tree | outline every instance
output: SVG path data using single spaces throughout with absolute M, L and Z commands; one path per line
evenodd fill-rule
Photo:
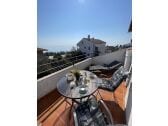
M 76 47 L 72 46 L 71 52 L 75 52 L 76 51 Z

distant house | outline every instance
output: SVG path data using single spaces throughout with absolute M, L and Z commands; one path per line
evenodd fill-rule
M 37 54 L 39 55 L 43 55 L 44 51 L 49 51 L 47 49 L 39 48 L 37 48 Z
M 41 48 L 37 48 L 37 63 L 40 64 L 45 60 L 46 60 L 46 56 L 44 56 L 44 52 L 49 50 Z
M 84 53 L 88 56 L 90 56 L 101 55 L 105 53 L 105 48 L 106 42 L 103 41 L 98 39 L 90 38 L 90 35 L 88 35 L 88 38 L 84 38 L 77 43 L 77 46 L 80 51 Z
M 107 44 L 105 52 L 108 53 L 110 53 L 116 50 L 116 47 L 112 46 L 108 46 Z
M 53 60 L 54 58 L 54 56 L 48 56 L 48 59 Z

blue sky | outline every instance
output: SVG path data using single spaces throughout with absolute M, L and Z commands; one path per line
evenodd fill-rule
M 70 50 L 72 46 L 76 46 L 77 42 L 79 42 L 83 37 L 87 37 L 88 33 L 92 37 L 100 39 L 104 41 L 109 45 L 113 45 L 122 44 L 130 42 L 131 34 L 127 32 L 131 20 L 132 14 L 132 5 L 131 0 L 38 0 L 38 13 L 37 20 L 38 20 L 37 24 L 38 28 L 38 47 L 46 48 L 50 51 L 61 51 Z

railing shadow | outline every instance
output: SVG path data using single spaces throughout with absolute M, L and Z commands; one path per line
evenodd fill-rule
M 54 126 L 74 126 L 74 123 L 72 111 L 71 112 L 70 114 L 70 107 L 69 107 L 65 109 L 59 116 L 55 121 L 53 125 Z M 71 116 L 68 115 L 71 114 Z
M 114 124 L 126 124 L 125 111 L 115 102 L 114 101 L 110 101 L 104 100 L 105 103 L 109 109 L 112 115 L 112 119 L 113 117 Z M 69 116 L 70 107 L 68 108 L 66 108 L 59 116 L 55 121 L 53 125 L 54 126 L 74 126 L 74 124 L 72 112 L 71 113 L 70 119 Z
M 112 101 L 104 100 L 105 103 L 109 109 L 112 115 L 112 117 L 115 125 L 116 124 L 126 124 L 125 111 L 118 105 L 120 104 L 118 104 L 114 101 Z

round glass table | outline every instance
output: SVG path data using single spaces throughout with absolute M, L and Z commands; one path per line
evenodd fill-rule
M 80 74 L 80 78 L 79 81 L 76 81 L 76 79 L 74 75 L 75 74 L 69 73 L 68 73 L 59 80 L 57 84 L 57 89 L 60 94 L 67 98 L 74 99 L 80 99 L 88 97 L 95 93 L 98 88 L 98 85 L 97 84 L 99 80 L 97 76 L 94 74 L 88 71 L 84 70 L 79 70 Z

